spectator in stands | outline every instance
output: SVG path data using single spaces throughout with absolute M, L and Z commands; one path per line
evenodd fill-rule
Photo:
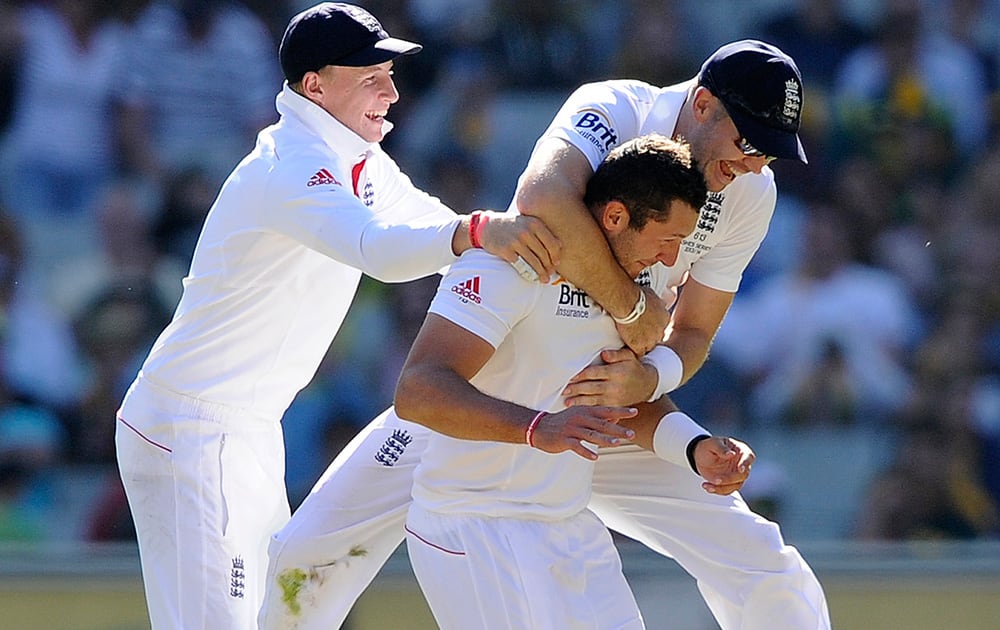
M 774 43 L 794 58 L 807 81 L 810 107 L 815 103 L 813 96 L 824 97 L 834 83 L 840 63 L 858 47 L 867 41 L 866 33 L 845 12 L 844 3 L 840 0 L 799 0 L 786 4 L 785 8 L 768 19 L 760 28 L 762 39 Z
M 158 255 L 166 257 L 186 267 L 190 260 L 207 213 L 215 198 L 216 187 L 203 169 L 196 167 L 189 167 L 168 176 L 164 188 L 164 199 L 156 215 L 152 220 L 151 233 L 152 242 Z
M 683 39 L 684 23 L 681 19 L 676 3 L 671 0 L 658 0 L 650 2 L 629 2 L 626 23 L 622 31 L 629 36 L 621 38 L 615 55 L 613 76 L 635 78 L 657 85 L 670 85 L 686 78 L 692 67 L 697 67 L 700 57 L 686 50 Z
M 87 382 L 71 426 L 71 459 L 76 462 L 110 465 L 115 464 L 114 413 L 130 382 L 157 335 L 169 320 L 170 311 L 161 302 L 153 287 L 140 279 L 136 282 L 110 285 L 94 297 L 76 320 L 76 331 L 80 346 L 87 360 Z
M 579 10 L 580 4 L 566 0 L 552 0 L 548 2 L 525 2 L 518 0 L 495 0 L 494 7 L 498 22 L 487 48 L 490 57 L 498 61 L 498 80 L 508 88 L 535 90 L 567 90 L 587 81 L 596 79 L 599 69 L 593 63 L 596 58 L 588 45 L 586 27 L 587 14 Z
M 859 48 L 845 59 L 838 72 L 833 94 L 838 120 L 848 134 L 847 140 L 864 149 L 876 148 L 885 143 L 884 130 L 899 127 L 904 134 L 909 122 L 917 121 L 939 128 L 952 137 L 964 156 L 970 158 L 984 148 L 989 120 L 987 81 L 984 68 L 973 52 L 960 43 L 940 32 L 934 33 L 925 21 L 924 8 L 919 0 L 890 0 L 886 4 L 874 43 Z
M 9 171 L 4 178 L 3 195 L 10 210 L 20 223 L 27 243 L 26 260 L 34 278 L 46 273 L 49 263 L 93 246 L 92 204 L 115 168 L 114 120 L 109 114 L 116 82 L 120 76 L 126 33 L 120 24 L 107 18 L 100 0 L 56 0 L 44 3 L 28 2 L 4 28 L 16 28 L 20 39 L 20 63 L 14 95 L 15 103 L 7 141 Z
M 970 454 L 963 438 L 940 424 L 931 412 L 905 428 L 899 441 L 895 459 L 889 469 L 877 475 L 858 511 L 859 519 L 855 535 L 865 540 L 969 539 L 996 532 L 996 508 L 977 480 L 969 475 Z
M 1000 96 L 1000 33 L 996 27 L 1000 19 L 1000 5 L 994 0 L 947 0 L 933 5 L 939 12 L 931 18 L 940 20 L 949 36 L 972 51 L 983 66 L 986 73 L 986 87 L 992 96 L 993 107 L 1000 105 L 997 101 Z M 1000 114 L 1000 110 L 994 109 L 993 116 Z M 994 124 L 1000 123 L 1000 119 L 994 118 Z
M 54 504 L 54 497 L 49 484 L 48 471 L 61 461 L 65 438 L 65 433 L 55 416 L 43 408 L 8 396 L 0 381 L 0 541 L 41 541 L 51 537 L 52 517 L 60 507 Z
M 83 309 L 101 292 L 113 285 L 153 286 L 161 302 L 172 308 L 179 298 L 189 259 L 181 260 L 159 252 L 152 236 L 155 199 L 129 181 L 120 180 L 112 183 L 104 189 L 94 209 L 94 221 L 97 232 L 97 247 L 88 254 L 69 258 L 52 272 L 47 280 L 52 302 L 71 319 L 78 317 Z
M 130 62 L 122 79 L 123 120 L 121 130 L 126 168 L 161 183 L 168 173 L 196 165 L 205 169 L 216 186 L 253 145 L 256 131 L 274 120 L 273 85 L 280 83 L 272 38 L 258 17 L 238 4 L 214 0 L 154 1 L 135 23 Z
M 889 273 L 856 263 L 840 212 L 835 208 L 815 204 L 807 210 L 800 264 L 787 272 L 762 280 L 750 297 L 737 298 L 718 335 L 712 355 L 727 360 L 751 382 L 751 412 L 756 422 L 801 425 L 834 424 L 862 424 L 874 426 L 901 407 L 910 394 L 911 384 L 906 369 L 905 356 L 919 334 L 919 318 L 901 282 Z
M 774 165 L 779 178 L 783 195 L 794 195 L 811 199 L 820 199 L 830 194 L 831 155 L 828 146 L 834 133 L 831 94 L 839 67 L 845 58 L 868 40 L 864 30 L 847 14 L 842 0 L 796 0 L 763 22 L 759 28 L 762 39 L 777 45 L 796 59 L 804 78 L 805 99 L 810 105 L 804 110 L 801 131 L 805 145 L 818 148 L 811 152 L 809 165 L 790 163 Z
M 72 407 L 78 399 L 82 384 L 80 372 L 81 364 L 71 327 L 66 318 L 49 306 L 35 283 L 25 281 L 24 269 L 24 243 L 16 221 L 0 207 L 0 381 L 10 396 L 20 397 L 60 414 Z
M 22 40 L 17 17 L 18 12 L 15 2 L 8 0 L 0 0 L 0 146 L 11 121 L 16 97 L 16 81 L 21 63 Z

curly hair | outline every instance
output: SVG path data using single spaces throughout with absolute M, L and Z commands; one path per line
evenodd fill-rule
M 584 197 L 585 204 L 593 211 L 612 201 L 619 201 L 627 208 L 630 218 L 629 227 L 640 231 L 649 220 L 662 222 L 670 219 L 670 205 L 675 199 L 684 202 L 698 210 L 706 203 L 708 193 L 703 175 L 692 156 L 688 145 L 659 134 L 649 134 L 624 143 L 611 152 L 589 180 Z

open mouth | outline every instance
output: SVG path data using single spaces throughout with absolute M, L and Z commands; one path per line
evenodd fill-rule
M 365 117 L 374 122 L 382 122 L 387 114 L 387 110 L 382 110 L 378 111 L 371 111 L 365 113 Z

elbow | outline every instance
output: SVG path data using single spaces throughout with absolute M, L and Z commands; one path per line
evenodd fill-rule
M 523 185 L 518 188 L 515 198 L 515 203 L 518 210 L 522 215 L 539 218 L 539 209 L 544 208 L 544 204 L 539 202 L 539 195 L 536 188 L 529 185 Z
M 421 397 L 419 393 L 420 388 L 417 384 L 417 380 L 413 374 L 413 370 L 404 368 L 399 377 L 394 395 L 394 405 L 396 413 L 400 418 L 410 421 L 419 423 L 421 414 L 420 403 Z
M 385 284 L 398 284 L 402 282 L 410 282 L 424 278 L 436 272 L 446 265 L 446 263 L 436 261 L 432 264 L 426 264 L 415 262 L 409 258 L 398 262 L 384 261 L 380 264 L 376 256 L 371 256 L 361 269 L 366 275 Z

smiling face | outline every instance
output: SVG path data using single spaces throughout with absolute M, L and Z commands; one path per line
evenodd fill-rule
M 615 201 L 609 202 L 601 217 L 602 225 L 613 253 L 621 266 L 634 279 L 643 270 L 658 261 L 667 266 L 673 266 L 677 259 L 682 240 L 694 231 L 699 214 L 698 209 L 683 201 L 675 199 L 670 202 L 669 212 L 665 220 L 648 220 L 640 230 L 630 226 L 629 213 L 622 203 Z
M 378 65 L 362 67 L 327 66 L 316 72 L 308 72 L 302 79 L 301 92 L 351 130 L 368 142 L 380 142 L 383 137 L 383 124 L 390 105 L 396 102 L 399 96 L 392 79 L 392 60 Z
M 704 87 L 698 87 L 685 105 L 691 109 L 686 110 L 678 122 L 676 133 L 690 144 L 692 154 L 702 170 L 709 192 L 720 192 L 737 177 L 750 172 L 758 173 L 773 159 L 763 155 L 745 155 L 740 145 L 744 140 L 721 102 Z

